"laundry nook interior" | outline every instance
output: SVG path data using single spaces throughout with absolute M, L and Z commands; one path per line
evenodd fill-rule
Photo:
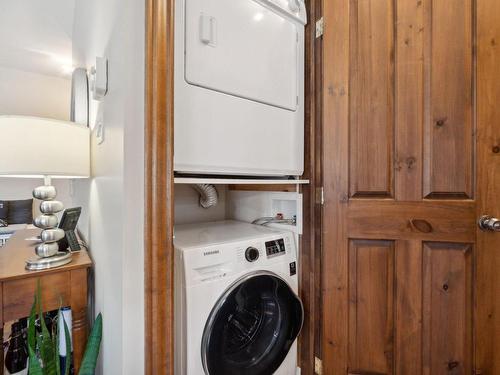
M 0 339 L 0 375 L 166 375 L 500 375 L 500 0 L 0 0 Z
M 301 1 L 181 1 L 175 2 L 174 90 L 174 218 L 173 234 L 175 275 L 174 280 L 175 374 L 295 374 L 298 362 L 297 338 L 304 323 L 304 307 L 299 295 L 300 242 L 303 226 L 303 197 L 301 186 L 310 182 L 300 178 L 304 170 L 304 90 L 306 5 Z
M 150 332 L 146 345 L 162 340 L 162 357 L 151 356 L 150 374 L 158 364 L 178 374 L 438 374 L 500 371 L 500 363 L 492 358 L 500 321 L 489 313 L 498 308 L 498 283 L 492 265 L 499 257 L 483 250 L 499 242 L 492 233 L 496 214 L 484 216 L 484 201 L 492 199 L 491 181 L 499 181 L 499 159 L 493 159 L 490 149 L 499 133 L 489 119 L 499 120 L 487 97 L 500 95 L 498 72 L 491 71 L 494 53 L 486 37 L 500 34 L 491 12 L 499 7 L 492 2 L 456 1 L 332 1 L 270 0 L 212 1 L 178 0 L 163 2 L 165 8 L 153 6 L 150 51 L 149 80 L 162 79 L 150 88 L 164 90 L 166 95 L 147 94 L 150 115 L 145 139 L 162 151 L 152 153 L 146 177 L 151 203 L 174 197 L 166 206 L 156 207 L 146 217 L 146 230 L 165 224 L 167 229 L 146 236 L 146 253 L 162 263 L 151 263 L 145 268 L 154 272 L 146 282 L 151 288 L 167 285 L 166 291 L 148 296 L 151 327 L 160 324 L 167 337 Z M 155 59 L 156 53 L 166 53 L 166 61 Z M 489 159 L 489 167 L 479 165 Z

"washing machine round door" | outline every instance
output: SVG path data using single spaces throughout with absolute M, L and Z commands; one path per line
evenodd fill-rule
M 303 323 L 303 307 L 299 298 L 285 281 L 273 272 L 260 271 L 248 275 L 240 279 L 230 286 L 217 302 L 209 317 L 204 330 L 202 341 L 202 359 L 205 373 L 209 375 L 229 375 L 233 374 L 244 375 L 269 375 L 277 370 L 287 355 L 289 350 L 299 333 Z

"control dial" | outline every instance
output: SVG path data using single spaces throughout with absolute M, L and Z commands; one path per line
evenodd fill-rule
M 259 257 L 260 254 L 258 249 L 254 247 L 248 247 L 245 252 L 245 257 L 248 262 L 252 262 L 256 261 Z

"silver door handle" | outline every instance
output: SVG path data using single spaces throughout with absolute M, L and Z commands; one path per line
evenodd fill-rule
M 479 219 L 478 224 L 480 228 L 481 229 L 485 231 L 493 231 L 500 232 L 500 219 L 495 218 L 487 215 L 484 215 Z

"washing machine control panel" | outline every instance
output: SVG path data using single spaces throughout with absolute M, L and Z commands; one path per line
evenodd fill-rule
M 268 258 L 275 257 L 275 256 L 284 255 L 286 251 L 284 239 L 280 237 L 280 239 L 265 242 L 266 253 Z

